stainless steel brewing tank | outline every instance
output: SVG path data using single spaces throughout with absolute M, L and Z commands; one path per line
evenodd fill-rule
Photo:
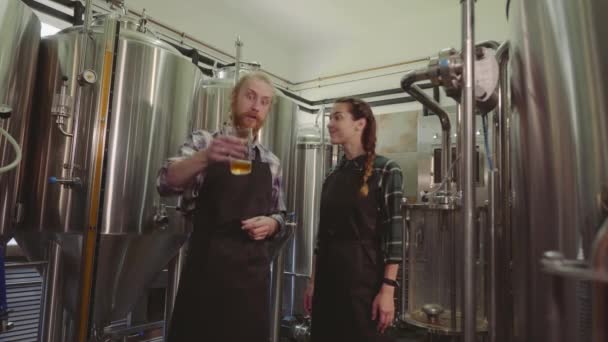
M 34 85 L 41 29 L 41 25 L 39 20 L 32 10 L 19 0 L 5 0 L 0 3 L 0 110 L 3 114 L 10 114 L 9 118 L 0 118 L 0 126 L 11 134 L 22 148 L 23 161 L 27 150 L 27 138 L 32 96 Z M 0 245 L 5 244 L 11 238 L 15 226 L 22 213 L 21 206 L 17 205 L 20 186 L 24 180 L 24 161 L 17 168 L 0 175 Z M 15 157 L 14 149 L 4 138 L 0 138 L 0 166 L 4 166 L 12 162 Z
M 461 213 L 459 209 L 434 208 L 427 204 L 405 204 L 403 208 L 407 225 L 408 249 L 408 272 L 407 311 L 401 318 L 407 323 L 424 328 L 436 334 L 453 335 L 461 334 L 462 319 L 463 263 L 463 234 L 460 221 Z M 486 271 L 488 267 L 487 229 L 485 210 L 478 208 L 477 228 L 479 239 L 476 250 L 476 262 L 477 328 L 477 332 L 486 332 L 488 328 L 486 301 Z
M 577 300 L 576 290 L 582 286 L 571 281 L 564 281 L 561 294 L 551 297 L 546 295 L 551 286 L 551 277 L 541 271 L 540 260 L 546 250 L 558 250 L 568 259 L 582 258 L 589 262 L 592 241 L 608 212 L 608 65 L 608 22 L 604 16 L 608 11 L 608 3 L 604 0 L 556 1 L 512 0 L 509 14 L 511 43 L 510 61 L 513 110 L 511 123 L 513 203 L 513 283 L 515 341 L 585 341 L 589 339 L 591 321 L 583 315 L 588 312 L 591 299 Z M 588 291 L 581 297 L 588 297 Z M 562 302 L 557 304 L 551 298 Z
M 290 201 L 294 203 L 297 225 L 294 239 L 289 247 L 285 266 L 286 276 L 286 290 L 283 297 L 283 316 L 304 315 L 303 300 L 303 295 L 313 271 L 313 258 L 318 228 L 322 183 L 330 168 L 335 165 L 335 155 L 338 148 L 326 142 L 321 144 L 321 135 L 318 128 L 309 129 L 305 128 L 299 130 L 298 135 L 295 158 L 292 164 L 294 170 L 294 185 L 290 194 Z
M 70 314 L 76 312 L 84 232 L 91 227 L 90 210 L 95 207 L 94 192 L 90 186 L 96 162 L 103 160 L 101 196 L 97 206 L 99 212 L 97 253 L 93 305 L 93 326 L 100 329 L 112 319 L 123 318 L 130 310 L 147 284 L 167 263 L 187 237 L 182 216 L 173 209 L 177 199 L 160 198 L 156 189 L 157 170 L 167 157 L 174 155 L 189 133 L 197 88 L 203 77 L 201 71 L 178 52 L 149 33 L 136 32 L 137 22 L 121 16 L 116 26 L 114 20 L 104 17 L 94 22 L 84 65 L 96 72 L 99 78 L 95 84 L 80 87 L 77 78 L 83 35 L 79 27 L 67 29 L 42 41 L 33 131 L 34 143 L 28 162 L 30 182 L 27 191 L 27 211 L 25 223 L 18 232 L 18 240 L 30 259 L 44 259 L 47 241 L 54 238 L 61 243 L 65 262 L 64 305 Z M 51 114 L 55 95 L 60 93 L 63 77 L 67 77 L 66 92 L 73 100 L 65 130 L 75 133 L 73 138 L 63 136 Z M 48 183 L 51 176 L 59 178 L 79 177 L 81 184 L 69 186 Z M 105 95 L 109 97 L 108 120 L 101 120 Z M 105 124 L 105 149 L 96 144 Z M 120 27 L 118 36 L 108 34 L 110 28 Z M 102 85 L 111 80 L 109 91 L 102 89 Z M 113 57 L 113 63 L 103 63 Z M 106 49 L 114 47 L 113 54 Z

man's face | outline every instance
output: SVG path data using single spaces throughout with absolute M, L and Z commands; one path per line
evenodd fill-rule
M 263 81 L 255 79 L 250 79 L 242 86 L 237 96 L 236 107 L 235 122 L 237 126 L 245 128 L 251 128 L 255 133 L 263 126 L 271 105 L 273 95 L 273 91 L 272 87 Z

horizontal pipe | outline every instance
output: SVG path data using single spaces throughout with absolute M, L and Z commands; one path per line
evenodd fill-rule
M 405 74 L 401 80 L 401 88 L 422 104 L 427 107 L 439 117 L 441 124 L 443 130 L 450 130 L 451 128 L 449 116 L 447 112 L 432 98 L 422 91 L 420 87 L 414 84 L 418 81 L 428 79 L 426 71 L 418 71 L 414 70 Z
M 386 65 L 368 68 L 342 73 L 330 75 L 293 83 L 291 85 L 297 86 L 308 83 L 325 81 L 326 80 L 338 78 L 363 73 L 375 71 L 401 66 L 417 63 L 424 62 L 428 62 L 429 58 L 420 58 Z

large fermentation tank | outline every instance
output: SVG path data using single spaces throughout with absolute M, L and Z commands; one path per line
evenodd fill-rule
M 313 258 L 318 228 L 322 183 L 330 168 L 335 165 L 337 157 L 337 147 L 330 144 L 326 141 L 322 143 L 321 131 L 318 127 L 308 128 L 304 127 L 298 131 L 295 159 L 292 164 L 294 170 L 294 183 L 293 190 L 290 195 L 290 201 L 294 203 L 297 225 L 295 235 L 287 253 L 287 260 L 285 265 L 286 275 L 286 289 L 283 296 L 283 316 L 304 315 L 303 300 L 303 295 L 313 271 Z
M 463 249 L 462 230 L 459 218 L 461 214 L 460 209 L 436 207 L 426 204 L 408 204 L 403 207 L 407 225 L 408 247 L 408 271 L 407 310 L 401 318 L 406 322 L 426 329 L 436 334 L 451 335 L 462 335 L 462 301 L 463 271 L 462 267 Z M 475 253 L 476 257 L 476 291 L 479 295 L 477 299 L 477 331 L 486 332 L 488 328 L 486 300 L 488 257 L 485 210 L 478 208 L 477 228 L 479 239 Z
M 554 287 L 555 279 L 542 271 L 540 261 L 546 251 L 560 251 L 568 260 L 581 259 L 588 264 L 592 255 L 592 242 L 608 213 L 608 58 L 608 21 L 604 18 L 608 10 L 608 4 L 605 0 L 555 1 L 513 0 L 510 9 L 512 94 L 513 110 L 511 122 L 513 230 L 513 267 L 514 329 L 515 341 L 590 341 L 590 305 L 606 306 L 605 300 L 589 298 L 590 293 L 585 284 L 561 278 L 563 282 Z M 602 324 L 605 332 L 605 315 Z
M 27 138 L 32 97 L 36 72 L 36 65 L 41 28 L 40 23 L 34 12 L 19 0 L 8 0 L 0 2 L 0 126 L 13 136 L 21 148 L 23 154 L 27 149 Z M 6 173 L 0 174 L 0 247 L 11 238 L 15 226 L 22 213 L 21 208 L 18 204 L 18 193 L 21 185 L 24 181 L 24 166 L 23 162 L 16 168 Z M 3 136 L 0 140 L 0 166 L 5 166 L 15 160 L 15 153 L 12 147 Z
M 177 252 L 187 236 L 182 216 L 173 208 L 177 201 L 173 198 L 161 198 L 156 189 L 157 171 L 166 158 L 174 154 L 189 132 L 198 86 L 203 77 L 199 69 L 170 46 L 157 39 L 151 31 L 140 33 L 138 21 L 112 14 L 93 21 L 89 39 L 84 35 L 81 27 L 70 28 L 42 40 L 39 61 L 39 72 L 32 128 L 32 146 L 28 161 L 28 174 L 25 221 L 16 234 L 19 242 L 29 258 L 35 260 L 45 259 L 49 240 L 57 241 L 60 246 L 64 279 L 61 303 L 70 317 L 82 311 L 80 294 L 88 286 L 80 277 L 90 271 L 83 261 L 95 254 L 91 315 L 93 328 L 99 333 L 111 320 L 124 318 L 132 308 L 145 287 Z M 87 86 L 78 81 L 81 62 L 85 70 L 97 73 L 97 81 Z M 81 47 L 86 38 L 88 42 L 86 56 L 81 55 Z M 59 114 L 63 114 L 63 124 L 59 125 Z

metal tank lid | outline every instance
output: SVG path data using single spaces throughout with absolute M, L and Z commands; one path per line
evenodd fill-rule
M 182 55 L 176 48 L 158 38 L 157 33 L 148 27 L 145 28 L 145 32 L 138 31 L 140 24 L 140 20 L 132 16 L 114 13 L 97 15 L 91 22 L 91 30 L 96 33 L 102 33 L 104 23 L 107 17 L 111 16 L 115 16 L 120 25 L 120 34 L 122 38 L 138 41 L 140 42 L 167 50 L 179 55 Z M 84 26 L 74 26 L 62 30 L 57 34 L 64 34 L 81 31 Z
M 297 145 L 321 145 L 321 132 L 320 128 L 316 125 L 312 126 L 305 126 L 298 129 L 297 136 Z M 325 138 L 325 144 L 329 144 L 328 135 Z
M 218 69 L 216 73 L 216 78 L 221 79 L 234 79 L 235 67 L 234 63 L 231 63 L 222 68 Z M 239 75 L 257 71 L 260 69 L 261 65 L 260 63 L 254 61 L 250 62 L 246 62 L 240 61 Z

